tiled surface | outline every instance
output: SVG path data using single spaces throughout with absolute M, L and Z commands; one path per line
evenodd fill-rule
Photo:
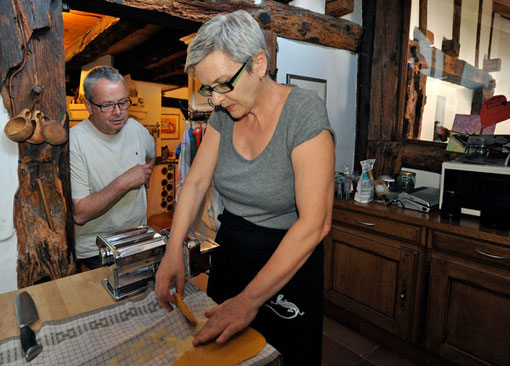
M 323 353 L 322 366 L 348 366 L 352 365 L 369 366 L 413 366 L 414 364 L 385 349 L 379 345 L 344 326 L 327 317 L 324 317 L 323 344 Z

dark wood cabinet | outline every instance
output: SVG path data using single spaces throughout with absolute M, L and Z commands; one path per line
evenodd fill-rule
M 368 233 L 358 229 L 354 229 L 335 225 L 331 231 L 326 247 L 333 263 L 329 271 L 326 283 L 326 298 L 337 305 L 368 320 L 372 323 L 394 334 L 407 339 L 410 335 L 411 317 L 415 299 L 418 270 L 418 261 L 420 254 L 418 249 L 395 240 Z
M 506 271 L 490 268 L 461 259 L 432 252 L 431 257 L 430 286 L 430 294 L 427 315 L 427 332 L 426 345 L 428 349 L 448 359 L 463 365 L 473 364 L 486 365 L 508 365 L 510 360 L 510 274 Z
M 422 358 L 424 354 L 434 358 L 438 363 L 468 365 L 510 365 L 510 232 L 483 228 L 475 217 L 464 217 L 458 222 L 448 222 L 440 218 L 438 212 L 429 214 L 385 206 L 377 203 L 365 204 L 336 201 L 332 229 L 325 241 L 325 304 L 326 314 L 342 322 L 348 319 L 348 324 L 368 324 L 366 335 L 398 352 L 404 346 L 409 348 L 405 354 L 412 359 L 414 350 L 421 354 L 412 360 L 419 364 L 432 364 Z

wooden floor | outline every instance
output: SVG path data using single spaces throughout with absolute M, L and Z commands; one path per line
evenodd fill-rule
M 353 365 L 372 366 L 413 366 L 414 364 L 385 349 L 376 343 L 355 332 L 333 320 L 324 316 L 323 331 L 323 349 L 322 366 L 349 366 Z

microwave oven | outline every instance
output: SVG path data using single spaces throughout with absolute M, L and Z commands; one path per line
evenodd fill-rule
M 440 189 L 440 209 L 442 205 L 445 191 L 455 191 L 459 201 L 461 213 L 470 215 L 481 216 L 482 223 L 491 226 L 507 226 L 510 221 L 510 167 L 503 164 L 478 164 L 466 163 L 459 161 L 451 161 L 442 163 L 442 169 Z

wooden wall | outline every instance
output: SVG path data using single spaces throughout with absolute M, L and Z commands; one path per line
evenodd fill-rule
M 18 172 L 20 184 L 15 199 L 15 223 L 18 240 L 18 287 L 23 287 L 73 274 L 76 269 L 72 244 L 72 221 L 70 216 L 68 144 L 53 146 L 45 142 L 38 145 L 22 142 L 19 146 L 19 167 Z M 65 102 L 65 86 L 62 11 L 61 0 L 4 0 L 2 4 L 2 21 L 0 25 L 0 75 L 1 91 L 5 106 L 11 115 L 18 113 L 24 108 L 39 110 L 68 129 L 68 123 Z M 47 206 L 43 205 L 46 198 Z

